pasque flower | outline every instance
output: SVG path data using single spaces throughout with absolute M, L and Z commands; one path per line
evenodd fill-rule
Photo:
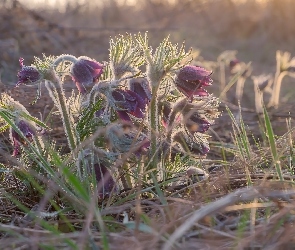
M 185 124 L 188 130 L 192 133 L 198 132 L 203 133 L 205 133 L 209 128 L 211 124 L 211 123 L 204 118 L 202 118 L 198 115 L 195 113 L 185 119 Z
M 36 67 L 30 66 L 25 66 L 23 62 L 24 60 L 25 59 L 21 58 L 19 60 L 21 68 L 17 75 L 18 77 L 18 81 L 16 85 L 25 84 L 29 84 L 36 83 L 42 80 L 42 74 L 38 71 Z
M 175 113 L 177 114 L 171 117 L 170 116 L 176 111 L 172 109 L 171 105 L 168 104 L 170 103 L 163 103 L 162 108 L 163 112 L 162 117 L 162 124 L 167 130 L 169 123 L 174 122 L 175 125 L 180 124 L 184 124 L 188 130 L 188 131 L 192 133 L 192 134 L 196 132 L 205 133 L 209 128 L 211 124 L 205 117 L 201 117 L 198 113 L 197 111 L 187 110 L 186 108 L 182 108 L 180 113 Z M 186 101 L 184 104 L 187 103 Z M 171 119 L 171 121 L 168 120 Z
M 98 81 L 99 78 L 103 72 L 103 65 L 100 63 L 87 57 L 79 57 L 77 61 L 73 65 L 71 69 L 71 71 L 72 77 L 79 91 L 79 92 L 84 93 L 86 92 L 85 87 L 90 86 L 94 83 Z
M 208 71 L 205 69 L 201 67 L 189 65 L 184 67 L 178 72 L 178 73 L 175 80 L 176 85 L 179 91 L 181 92 L 188 97 L 191 98 L 194 96 L 208 96 L 208 93 L 203 87 L 212 85 L 213 80 L 209 77 L 212 73 L 212 71 Z
M 108 195 L 113 191 L 115 192 L 117 191 L 117 187 L 114 179 L 110 172 L 110 171 L 104 164 L 100 163 L 95 163 L 94 166 L 94 171 L 97 183 L 98 190 L 98 194 L 99 198 L 103 198 Z
M 25 140 L 23 139 L 21 135 L 18 134 L 15 130 L 11 128 L 10 132 L 10 136 L 13 144 L 14 149 L 12 155 L 15 156 L 19 154 L 20 152 L 20 147 L 22 144 L 26 144 Z M 31 125 L 23 120 L 20 120 L 16 125 L 26 138 L 30 141 L 32 140 L 36 133 L 35 132 Z
M 151 99 L 152 97 L 150 86 L 149 83 L 146 78 L 132 78 L 129 82 L 129 89 L 134 92 L 140 95 L 144 101 L 146 101 L 147 104 Z
M 112 91 L 111 95 L 116 108 L 117 113 L 120 118 L 121 119 L 127 121 L 131 121 L 131 120 L 128 114 L 129 114 L 138 118 L 143 118 L 144 116 L 146 106 L 147 102 L 145 100 L 143 95 L 143 97 L 136 93 L 130 90 L 116 89 Z

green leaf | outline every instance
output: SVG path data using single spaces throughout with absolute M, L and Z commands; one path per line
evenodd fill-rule
M 22 114 L 21 112 L 21 116 L 28 120 L 30 120 L 34 122 L 39 126 L 46 129 L 49 129 L 49 127 L 45 124 L 39 120 L 37 118 L 23 112 Z
M 269 117 L 268 113 L 265 106 L 264 107 L 264 119 L 265 123 L 266 133 L 271 150 L 272 156 L 276 169 L 278 175 L 281 181 L 283 181 L 283 176 L 281 166 L 279 160 L 279 156 L 277 152 L 276 142 L 275 141 L 275 137 L 271 123 Z

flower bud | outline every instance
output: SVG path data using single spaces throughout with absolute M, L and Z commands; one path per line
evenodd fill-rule
M 213 80 L 209 77 L 212 73 L 212 71 L 208 71 L 205 69 L 201 67 L 193 66 L 190 65 L 183 67 L 177 74 L 175 82 L 178 89 L 181 92 L 188 97 L 191 98 L 194 96 L 208 96 L 208 92 L 201 87 L 213 85 L 212 84 Z
M 116 192 L 117 191 L 117 187 L 114 179 L 110 171 L 106 166 L 101 163 L 95 163 L 94 166 L 94 170 L 97 183 L 98 191 L 98 196 L 103 199 L 106 196 L 110 195 L 112 191 Z
M 21 68 L 17 75 L 18 77 L 18 81 L 16 85 L 17 86 L 21 84 L 32 84 L 37 83 L 43 79 L 43 78 L 40 72 L 35 67 L 31 66 L 25 66 L 23 63 L 24 59 L 22 58 L 19 59 L 19 60 Z
M 10 134 L 10 138 L 11 138 L 14 149 L 13 154 L 11 155 L 15 156 L 19 154 L 20 152 L 20 146 L 26 144 L 25 140 L 13 129 L 11 127 Z M 26 138 L 30 141 L 32 141 L 34 136 L 36 135 L 36 133 L 31 125 L 23 120 L 20 120 L 16 125 Z
M 120 118 L 121 119 L 127 121 L 131 121 L 131 120 L 128 114 L 129 114 L 138 118 L 144 118 L 146 103 L 142 97 L 138 94 L 130 90 L 114 89 L 111 94 L 113 98 L 113 102 L 115 105 L 117 113 Z
M 147 103 L 152 99 L 152 95 L 149 83 L 146 78 L 132 78 L 129 82 L 129 89 L 134 92 L 141 96 L 142 99 Z
M 204 118 L 199 117 L 195 112 L 193 115 L 191 115 L 187 120 L 186 118 L 185 124 L 188 130 L 192 133 L 198 132 L 203 133 L 205 133 L 209 128 L 211 124 L 211 123 Z
M 90 86 L 94 83 L 98 81 L 99 78 L 103 72 L 103 65 L 98 62 L 87 57 L 79 57 L 76 63 L 74 63 L 71 69 L 72 76 L 75 83 L 80 93 L 85 93 L 86 91 L 85 87 Z

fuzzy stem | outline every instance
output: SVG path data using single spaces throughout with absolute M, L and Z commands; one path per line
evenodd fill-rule
M 255 105 L 256 113 L 260 114 L 263 113 L 263 92 L 259 89 L 258 85 L 254 84 L 255 100 Z
M 226 85 L 225 80 L 226 82 L 225 75 L 225 64 L 222 60 L 219 64 L 220 70 L 220 93 L 223 93 L 223 89 L 224 90 Z M 227 99 L 226 95 L 226 91 L 223 96 L 220 97 L 223 98 L 225 100 Z
M 279 104 L 279 101 L 281 86 L 283 78 L 288 74 L 285 72 L 280 72 L 275 78 L 274 86 L 273 89 L 271 97 L 270 105 L 268 106 L 275 106 L 273 107 L 277 108 Z
M 76 57 L 71 55 L 62 55 L 58 57 L 57 57 L 53 63 L 53 64 L 55 67 L 59 65 L 61 63 L 66 61 L 70 62 L 75 63 L 78 61 Z
M 51 84 L 46 84 L 46 86 L 48 90 L 56 93 L 57 97 L 52 96 L 53 100 L 61 114 L 62 119 L 70 149 L 72 150 L 76 148 L 76 138 L 73 131 L 73 127 L 70 120 L 70 114 L 68 109 L 66 105 L 66 102 L 64 93 L 60 79 L 59 79 L 54 70 L 51 70 L 50 74 Z
M 158 142 L 157 138 L 159 134 L 158 132 L 159 122 L 158 108 L 157 97 L 157 92 L 159 87 L 159 83 L 158 85 L 153 85 L 152 88 L 152 97 L 150 105 L 150 119 L 151 139 L 151 157 L 153 157 L 152 160 L 151 168 L 150 168 L 146 170 L 152 169 L 156 170 L 157 169 L 158 159 L 157 145 L 158 146 L 157 140 Z
M 241 101 L 243 95 L 243 91 L 246 78 L 241 76 L 238 80 L 237 82 L 236 91 L 236 102 L 239 103 L 237 102 Z

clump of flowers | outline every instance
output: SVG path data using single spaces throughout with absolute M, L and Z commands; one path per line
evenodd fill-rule
M 24 66 L 21 59 L 21 69 L 18 74 L 19 80 L 17 85 L 39 83 L 43 81 L 61 117 L 71 155 L 69 164 L 75 165 L 77 176 L 84 182 L 94 171 L 96 182 L 102 181 L 103 190 L 102 195 L 110 193 L 115 184 L 113 177 L 106 181 L 102 180 L 105 174 L 116 173 L 121 177 L 122 182 L 127 183 L 121 170 L 124 169 L 125 173 L 131 172 L 135 162 L 145 165 L 144 170 L 154 173 L 158 179 L 160 169 L 165 169 L 160 158 L 164 156 L 172 162 L 176 154 L 197 158 L 204 157 L 210 149 L 206 133 L 219 115 L 218 108 L 219 100 L 206 90 L 214 82 L 211 78 L 212 72 L 202 67 L 190 65 L 190 53 L 185 51 L 184 44 L 180 47 L 171 43 L 168 38 L 164 39 L 157 48 L 152 49 L 148 43 L 147 34 L 120 36 L 110 41 L 110 61 L 102 63 L 90 58 L 82 56 L 77 58 L 71 55 L 63 55 L 56 57 L 45 57 L 41 59 L 36 58 L 32 66 Z M 18 110 L 14 118 L 19 131 L 11 130 L 11 136 L 14 149 L 13 155 L 17 155 L 19 151 L 19 145 L 24 142 L 18 135 L 20 130 L 29 143 L 36 134 L 34 127 L 19 115 Z M 66 98 L 63 88 L 63 84 L 66 74 L 73 79 L 73 90 L 79 90 L 70 98 Z M 142 70 L 146 65 L 146 72 Z

